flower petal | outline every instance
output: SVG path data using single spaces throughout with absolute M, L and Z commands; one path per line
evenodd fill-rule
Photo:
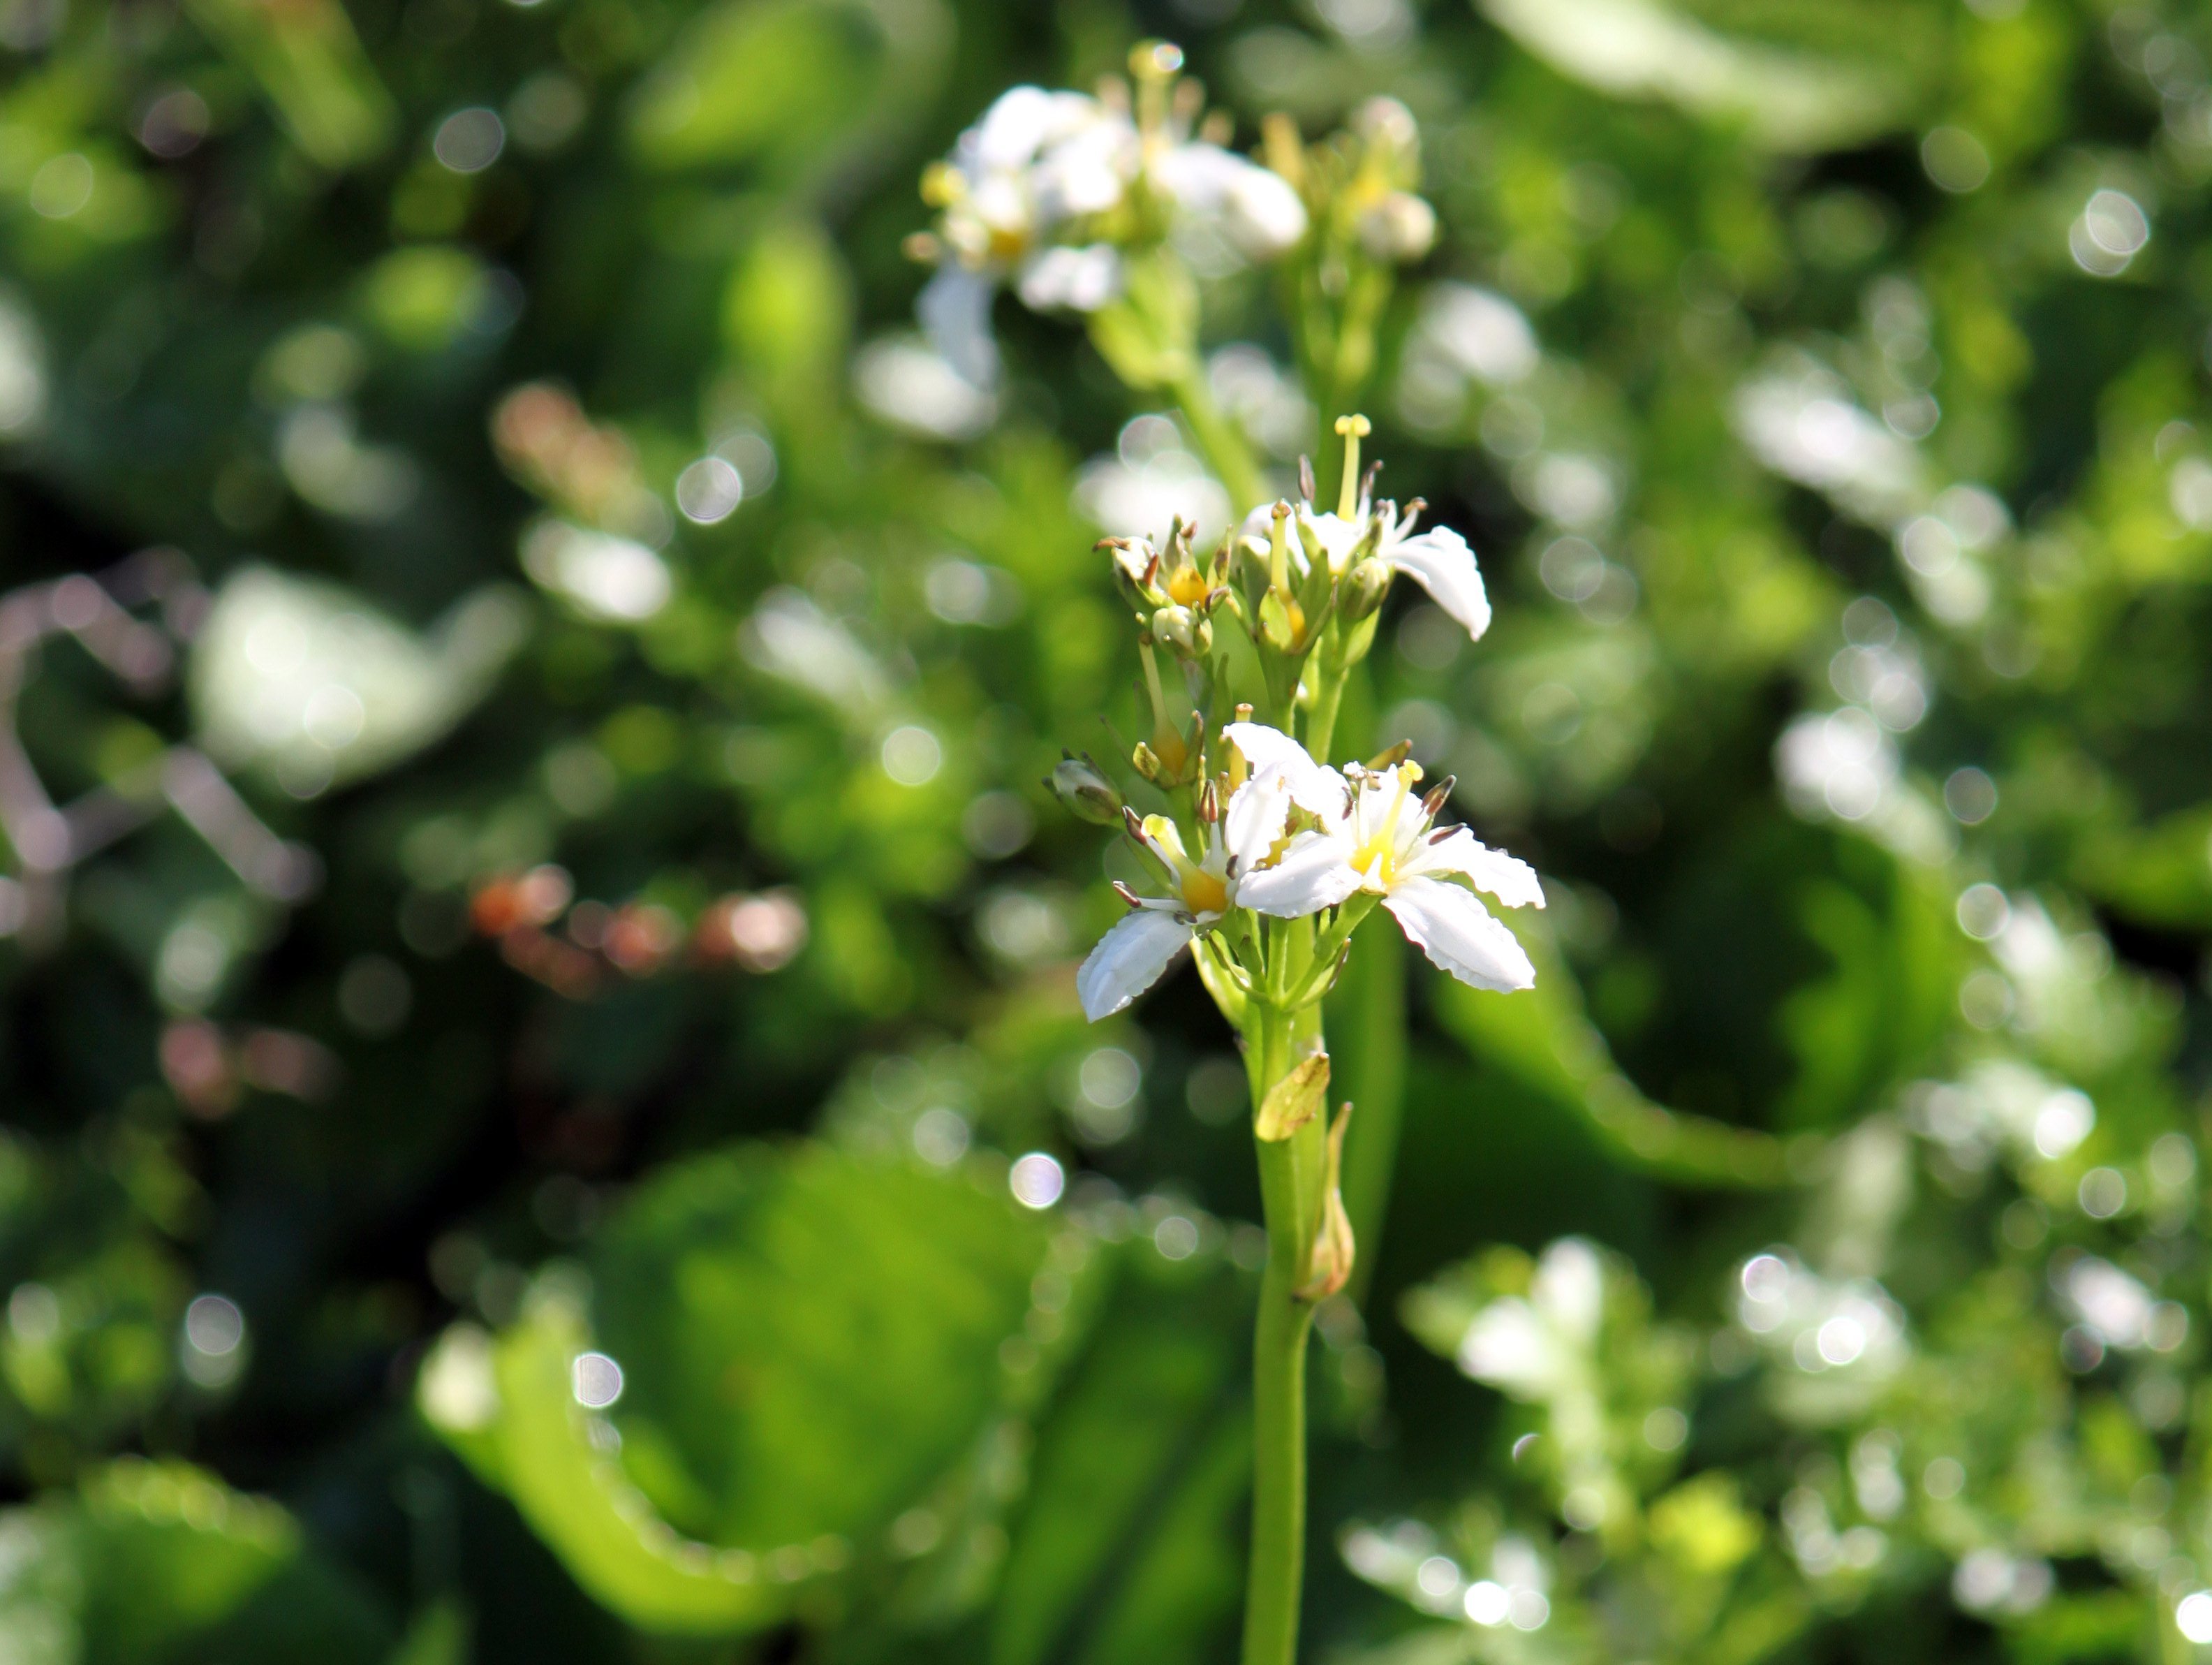
M 1474 554 L 1458 532 L 1441 526 L 1389 546 L 1385 552 L 1389 563 L 1414 578 L 1445 612 L 1468 631 L 1471 639 L 1479 639 L 1487 629 L 1492 614 Z
M 1263 860 L 1284 835 L 1292 802 L 1285 779 L 1278 769 L 1254 775 L 1231 796 L 1221 823 L 1223 841 L 1227 855 L 1240 873 Z
M 1325 834 L 1309 831 L 1294 837 L 1279 863 L 1243 876 L 1237 885 L 1236 904 L 1277 917 L 1295 919 L 1343 902 L 1360 887 L 1361 877 L 1346 861 L 1343 842 Z
M 1457 873 L 1465 876 L 1479 889 L 1488 893 L 1509 907 L 1546 906 L 1542 886 L 1534 869 L 1524 862 L 1480 843 L 1465 826 L 1452 828 L 1446 837 L 1420 845 L 1413 860 L 1401 869 L 1413 874 Z
M 1491 915 L 1472 892 L 1455 884 L 1418 876 L 1402 879 L 1383 902 L 1407 936 L 1437 965 L 1472 987 L 1506 993 L 1534 987 L 1534 969 L 1513 933 Z
M 1194 926 L 1178 913 L 1142 907 L 1124 917 L 1099 941 L 1078 971 L 1078 991 L 1086 1018 L 1094 1022 L 1121 1011 L 1158 981 L 1175 958 L 1193 939 Z
M 1115 298 L 1122 289 L 1123 270 L 1120 254 L 1112 246 L 1101 244 L 1079 248 L 1057 245 L 1041 251 L 1022 269 L 1017 286 L 1019 298 L 1030 310 L 1042 312 L 1062 308 L 1085 313 L 1098 310 Z
M 990 314 L 997 282 L 990 276 L 950 262 L 940 267 L 917 299 L 916 312 L 933 346 L 962 378 L 976 388 L 988 390 L 995 386 L 999 372 L 999 352 L 991 331 Z
M 1340 773 L 1316 762 L 1298 742 L 1273 727 L 1255 723 L 1240 722 L 1226 725 L 1223 732 L 1243 756 L 1255 777 L 1279 773 L 1295 803 L 1327 820 L 1341 817 L 1348 800 L 1347 788 Z
M 1159 157 L 1153 170 L 1157 184 L 1186 211 L 1201 217 L 1217 217 L 1224 237 L 1249 259 L 1266 261 L 1300 241 L 1308 228 L 1308 216 L 1296 190 L 1279 174 L 1213 144 L 1194 142 L 1176 147 Z

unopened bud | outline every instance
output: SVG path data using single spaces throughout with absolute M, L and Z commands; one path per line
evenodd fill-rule
M 1124 807 L 1119 793 L 1087 756 L 1079 757 L 1066 752 L 1046 783 L 1076 817 L 1096 824 L 1112 825 L 1121 820 Z
M 1158 786 L 1166 787 L 1173 784 L 1172 772 L 1164 768 L 1151 746 L 1139 741 L 1133 749 L 1132 765 L 1140 776 Z
M 1380 607 L 1390 587 L 1394 574 L 1388 562 L 1371 556 L 1355 564 L 1339 588 L 1339 614 L 1348 623 L 1357 623 L 1370 616 Z
M 1425 258 L 1435 244 L 1438 223 L 1433 208 L 1424 199 L 1409 192 L 1397 191 L 1389 195 L 1358 217 L 1358 236 L 1370 254 L 1378 260 L 1409 264 Z
M 1419 126 L 1410 110 L 1401 100 L 1387 96 L 1376 96 L 1367 100 L 1352 114 L 1351 125 L 1355 131 L 1370 144 L 1382 145 L 1399 151 L 1409 150 L 1419 144 Z
M 1214 781 L 1207 780 L 1203 784 L 1200 791 L 1197 808 L 1199 820 L 1211 826 L 1220 820 L 1220 802 L 1218 790 Z
M 1173 605 L 1158 609 L 1151 618 L 1151 633 L 1155 641 L 1167 644 L 1185 658 L 1202 657 L 1203 650 L 1198 641 L 1197 623 L 1188 608 L 1179 605 Z

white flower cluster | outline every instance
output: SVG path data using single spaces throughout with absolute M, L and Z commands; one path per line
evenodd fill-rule
M 1433 963 L 1475 987 L 1504 991 L 1533 986 L 1534 969 L 1516 939 L 1456 878 L 1512 907 L 1544 905 L 1541 887 L 1531 867 L 1477 841 L 1465 827 L 1434 827 L 1445 793 L 1412 793 L 1422 770 L 1411 762 L 1379 770 L 1320 765 L 1294 739 L 1267 726 L 1240 720 L 1223 728 L 1230 768 L 1201 792 L 1200 836 L 1194 853 L 1173 819 L 1127 814 L 1129 830 L 1165 876 L 1161 895 L 1122 890 L 1133 910 L 1103 939 L 1081 968 L 1077 984 L 1085 1014 L 1095 1021 L 1121 1010 L 1153 983 L 1193 940 L 1244 912 L 1282 919 L 1301 918 L 1340 907 L 1363 893 L 1376 897 Z
M 937 235 L 938 272 L 920 299 L 921 317 L 939 353 L 972 382 L 988 386 L 998 368 L 988 315 L 998 288 L 1008 283 L 1031 309 L 1095 312 L 1122 293 L 1124 247 L 1181 216 L 1205 222 L 1231 249 L 1255 263 L 1273 259 L 1304 239 L 1309 216 L 1296 189 L 1280 176 L 1192 131 L 1190 110 L 1162 110 L 1157 121 L 1140 123 L 1124 103 L 1085 94 L 1021 85 L 1002 94 L 925 179 L 925 196 L 942 211 Z

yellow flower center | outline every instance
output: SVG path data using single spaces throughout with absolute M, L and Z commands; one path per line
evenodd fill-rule
M 1194 914 L 1224 913 L 1230 904 L 1224 881 L 1197 867 L 1185 865 L 1179 876 L 1181 893 L 1186 908 Z
M 1171 600 L 1185 607 L 1196 607 L 1209 592 L 1206 574 L 1194 565 L 1185 564 L 1168 576 L 1165 589 Z
M 1395 795 L 1381 825 L 1356 849 L 1351 865 L 1366 878 L 1368 889 L 1387 892 L 1396 884 L 1398 861 L 1398 825 L 1412 786 L 1423 774 L 1419 765 L 1407 761 L 1393 770 L 1396 781 Z

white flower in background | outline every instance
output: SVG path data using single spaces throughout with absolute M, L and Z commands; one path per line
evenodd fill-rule
M 1528 865 L 1483 845 L 1464 827 L 1433 828 L 1449 786 L 1417 799 L 1410 792 L 1423 771 L 1408 761 L 1380 773 L 1347 765 L 1341 776 L 1351 790 L 1341 811 L 1322 816 L 1319 828 L 1295 834 L 1272 865 L 1246 878 L 1238 896 L 1243 905 L 1277 917 L 1297 917 L 1342 903 L 1362 891 L 1378 896 L 1406 934 L 1439 968 L 1475 987 L 1503 992 L 1533 987 L 1535 970 L 1516 938 L 1457 878 L 1511 907 L 1545 905 L 1540 883 Z M 1273 766 L 1286 781 L 1305 782 L 1317 768 L 1294 741 L 1255 725 L 1237 724 L 1225 731 L 1260 771 Z M 1300 805 L 1312 810 L 1313 787 L 1304 785 Z
M 1925 470 L 1917 448 L 1857 404 L 1843 380 L 1808 354 L 1793 350 L 1741 386 L 1734 404 L 1735 425 L 1747 447 L 1768 469 L 1825 494 L 1839 507 L 1865 523 L 1887 530 L 1899 526 L 1916 512 L 1929 496 Z
M 1801 1372 L 1815 1376 L 1835 1373 L 1862 1385 L 1873 1385 L 1894 1375 L 1909 1354 L 1903 1313 L 1886 1291 L 1870 1278 L 1836 1281 L 1808 1269 L 1788 1249 L 1776 1249 L 1751 1256 L 1739 1271 L 1738 1322 L 1761 1345 L 1785 1357 Z
M 924 196 L 940 209 L 938 271 L 917 304 L 921 321 L 944 358 L 974 385 L 986 388 L 995 380 L 999 359 L 988 324 L 997 289 L 1010 283 L 1031 309 L 1093 312 L 1117 299 L 1124 287 L 1121 246 L 1133 228 L 1123 210 L 1145 196 L 1211 227 L 1225 244 L 1249 261 L 1269 260 L 1297 243 L 1307 233 L 1307 215 L 1295 189 L 1279 175 L 1213 143 L 1192 137 L 1188 113 L 1169 113 L 1157 128 L 1144 129 L 1122 106 L 1088 94 L 1022 86 L 1003 94 L 925 179 Z
M 565 599 L 588 617 L 610 623 L 641 623 L 663 611 L 672 593 L 673 581 L 665 562 L 654 550 L 635 540 L 588 529 L 559 519 L 546 519 L 531 528 L 522 541 L 521 561 L 526 573 L 543 587 Z
M 1602 1270 L 1596 1251 L 1583 1239 L 1570 1237 L 1553 1243 L 1538 1262 L 1527 1297 L 1503 1297 L 1483 1308 L 1471 1322 L 1457 1351 L 1457 1363 L 1466 1374 L 1526 1402 L 1549 1399 L 1579 1379 L 1595 1347 L 1602 1316 Z
M 229 768 L 255 765 L 269 769 L 288 790 L 303 797 L 388 767 L 442 737 L 482 698 L 524 638 L 526 612 L 512 590 L 488 588 L 463 599 L 427 632 L 416 633 L 342 587 L 250 566 L 225 582 L 192 648 L 188 684 L 197 731 L 205 750 Z
M 894 336 L 871 342 L 856 357 L 854 371 L 854 390 L 864 407 L 894 427 L 931 439 L 963 442 L 986 432 L 999 414 L 997 397 L 969 379 L 925 340 L 909 336 Z
M 890 679 L 884 667 L 842 623 L 826 615 L 805 592 L 790 586 L 778 586 L 765 593 L 739 633 L 740 652 L 755 668 L 812 693 L 858 724 L 869 722 L 890 696 Z
M 1138 416 L 1123 426 L 1114 456 L 1095 458 L 1085 466 L 1072 493 L 1078 509 L 1109 535 L 1127 538 L 1153 536 L 1160 526 L 1179 518 L 1198 544 L 1210 544 L 1231 524 L 1234 511 L 1227 491 L 1184 443 L 1182 430 L 1170 416 L 1155 413 Z
M 1444 612 L 1468 631 L 1470 640 L 1479 640 L 1490 625 L 1492 611 L 1474 552 L 1457 532 L 1440 526 L 1417 534 L 1413 529 L 1425 504 L 1415 499 L 1401 516 L 1395 501 L 1372 502 L 1363 490 L 1353 514 L 1300 513 L 1288 525 L 1292 560 L 1303 573 L 1317 551 L 1339 577 L 1344 574 L 1364 541 L 1372 540 L 1364 554 L 1415 580 Z M 1273 505 L 1255 509 L 1244 523 L 1246 534 L 1265 539 L 1272 525 Z
M 1150 165 L 1149 181 L 1188 215 L 1214 222 L 1226 242 L 1249 260 L 1261 264 L 1286 252 L 1305 237 L 1309 218 L 1296 190 L 1281 176 L 1220 146 L 1202 141 L 1178 143 L 1162 150 Z
M 2057 1259 L 2051 1269 L 2051 1283 L 2062 1305 L 2104 1346 L 2123 1351 L 2172 1351 L 2186 1338 L 2188 1326 L 2187 1310 L 2176 1302 L 2158 1299 L 2138 1279 L 2095 1255 Z
M 2094 1103 L 2078 1089 L 2058 1085 L 2027 1066 L 2008 1059 L 1990 1059 L 1976 1065 L 1956 1084 L 1923 1082 L 1907 1093 L 1907 1103 L 1914 1129 L 1944 1146 L 1953 1159 L 1969 1171 L 1982 1171 L 2001 1147 L 2020 1162 L 2055 1161 L 2071 1154 L 2094 1130 L 2097 1118 Z

